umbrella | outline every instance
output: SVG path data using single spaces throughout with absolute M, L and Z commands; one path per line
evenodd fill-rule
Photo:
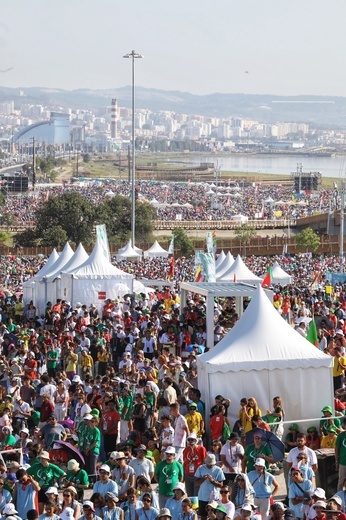
M 60 440 L 54 440 L 54 443 L 59 444 L 64 448 L 66 449 L 66 450 L 72 458 L 76 459 L 79 464 L 84 466 L 85 465 L 85 461 L 83 456 L 80 451 L 71 444 L 68 442 Z
M 260 428 L 254 428 L 254 429 L 246 433 L 246 445 L 253 444 L 254 440 L 253 438 L 256 433 L 260 433 L 262 437 L 262 446 L 268 446 L 271 450 L 274 457 L 274 462 L 281 461 L 284 457 L 285 447 L 283 442 L 271 431 L 264 430 Z
M 203 354 L 205 350 L 205 346 L 202 345 L 192 344 L 188 346 L 185 349 L 186 352 L 192 352 L 195 347 L 197 347 L 198 351 L 198 354 Z

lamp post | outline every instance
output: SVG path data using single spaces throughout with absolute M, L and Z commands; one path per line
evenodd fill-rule
M 132 196 L 131 207 L 131 245 L 133 249 L 135 246 L 135 59 L 143 58 L 143 55 L 139 54 L 132 50 L 131 53 L 124 55 L 123 58 L 132 58 L 132 168 L 131 191 Z

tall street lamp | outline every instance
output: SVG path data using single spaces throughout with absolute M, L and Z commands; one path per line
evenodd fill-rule
M 131 216 L 131 245 L 133 249 L 135 246 L 135 59 L 143 58 L 143 55 L 139 54 L 132 50 L 131 53 L 124 55 L 123 58 L 132 58 L 132 170 L 131 191 L 132 195 Z

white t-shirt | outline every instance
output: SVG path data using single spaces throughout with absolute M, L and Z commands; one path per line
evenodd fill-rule
M 293 448 L 288 454 L 287 458 L 287 462 L 292 463 L 293 466 L 298 466 L 299 461 L 298 461 L 297 457 L 300 453 L 304 452 L 308 457 L 308 462 L 311 467 L 315 464 L 317 465 L 317 458 L 315 452 L 311 449 L 305 446 L 303 450 L 299 450 L 298 447 Z
M 227 462 L 232 468 L 233 472 L 237 473 L 241 473 L 241 458 L 239 458 L 239 455 L 244 455 L 244 449 L 242 445 L 238 443 L 233 447 L 228 441 L 222 448 L 220 454 L 225 456 Z M 224 473 L 228 473 L 229 469 L 224 467 Z
M 182 448 L 186 447 L 186 432 L 188 428 L 187 422 L 184 416 L 180 415 L 175 419 L 174 426 L 174 431 L 175 429 L 174 438 L 174 446 L 177 447 Z

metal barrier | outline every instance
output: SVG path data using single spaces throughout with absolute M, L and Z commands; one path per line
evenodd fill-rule
M 226 230 L 233 230 L 238 229 L 241 225 L 246 224 L 256 229 L 266 229 L 287 228 L 288 226 L 293 227 L 296 225 L 296 220 L 292 219 L 289 220 L 285 219 L 275 219 L 271 220 L 249 220 L 245 222 L 230 220 L 210 220 L 204 221 L 198 220 L 194 221 L 186 220 L 153 220 L 153 226 L 155 230 L 169 230 L 178 228 L 189 229 L 202 229 L 209 230 L 213 229 Z

